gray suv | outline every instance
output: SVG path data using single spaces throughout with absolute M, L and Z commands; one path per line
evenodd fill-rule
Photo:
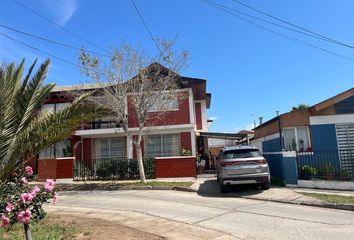
M 266 159 L 262 155 L 256 147 L 250 146 L 234 146 L 232 147 L 224 147 L 221 151 L 216 163 L 217 171 L 217 178 L 220 184 L 220 191 L 223 193 L 228 191 L 230 185 L 239 184 L 258 184 L 265 190 L 270 189 L 270 173 L 268 164 Z

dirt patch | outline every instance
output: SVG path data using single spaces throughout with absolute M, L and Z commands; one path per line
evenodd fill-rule
M 98 219 L 94 218 L 85 218 L 84 216 L 68 215 L 62 215 L 50 214 L 51 218 L 51 222 L 63 225 L 74 225 L 79 229 L 79 233 L 75 237 L 75 239 L 82 240 L 86 240 L 109 239 L 116 240 L 147 239 L 157 240 L 164 239 L 162 237 L 132 228 L 122 225 L 119 222 Z

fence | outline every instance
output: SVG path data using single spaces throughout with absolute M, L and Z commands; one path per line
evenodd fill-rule
M 347 150 L 325 150 L 306 152 L 297 152 L 297 156 L 298 178 L 305 180 L 316 179 L 333 180 L 350 181 L 354 181 L 354 149 Z
M 74 164 L 74 180 L 126 180 L 139 179 L 140 175 L 139 174 L 138 164 L 136 160 L 130 159 L 124 159 L 111 158 L 107 159 L 93 159 L 89 161 L 76 160 Z M 143 161 L 146 178 L 150 179 L 155 178 L 154 158 L 145 158 Z

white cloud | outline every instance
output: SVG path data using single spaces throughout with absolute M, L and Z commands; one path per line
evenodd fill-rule
M 62 26 L 65 26 L 70 20 L 76 12 L 78 8 L 78 0 L 59 0 L 53 1 L 41 0 L 42 4 L 44 4 L 50 13 L 53 15 L 55 22 Z
M 207 119 L 214 121 L 219 119 L 219 117 L 217 116 L 212 116 Z
M 61 2 L 61 6 L 59 9 L 60 17 L 58 21 L 57 21 L 59 25 L 63 26 L 66 25 L 75 13 L 78 7 L 78 2 L 74 0 L 61 0 L 56 2 Z

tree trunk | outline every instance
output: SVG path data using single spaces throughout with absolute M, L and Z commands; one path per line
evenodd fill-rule
M 31 232 L 30 229 L 29 224 L 24 224 L 25 239 L 28 240 L 32 240 Z
M 143 161 L 141 146 L 141 141 L 138 141 L 138 144 L 136 144 L 136 148 L 137 158 L 139 170 L 140 178 L 143 183 L 144 183 L 148 182 L 146 180 L 144 168 Z

